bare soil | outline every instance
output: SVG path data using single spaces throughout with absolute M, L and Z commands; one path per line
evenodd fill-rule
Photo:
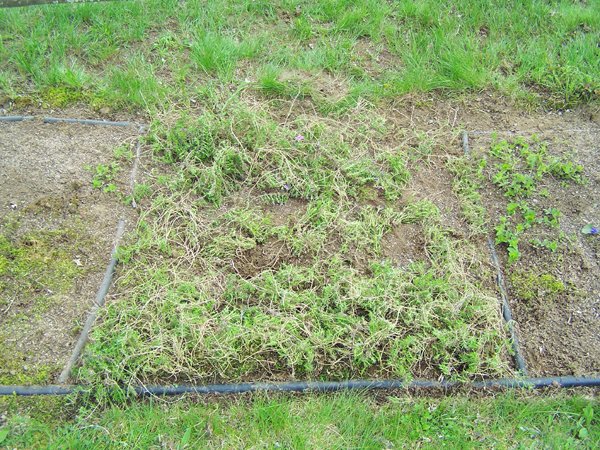
M 550 180 L 543 187 L 551 194 L 547 197 L 534 194 L 532 201 L 539 210 L 555 207 L 561 211 L 560 230 L 565 236 L 556 252 L 538 248 L 525 241 L 519 244 L 522 256 L 515 264 L 508 264 L 505 249 L 499 248 L 508 285 L 510 301 L 529 371 L 533 376 L 556 375 L 590 375 L 600 373 L 600 266 L 598 262 L 599 241 L 597 237 L 581 234 L 581 228 L 588 223 L 597 224 L 600 217 L 600 185 L 599 166 L 597 158 L 600 127 L 592 120 L 593 116 L 579 112 L 574 114 L 552 115 L 520 118 L 518 125 L 507 130 L 492 128 L 497 131 L 508 131 L 499 137 L 530 136 L 533 132 L 549 145 L 549 152 L 554 155 L 566 156 L 575 163 L 583 165 L 586 181 L 583 185 Z M 565 290 L 555 295 L 546 295 L 541 288 L 534 298 L 523 298 L 523 293 L 512 281 L 515 274 L 541 276 L 550 275 L 564 284 Z M 507 199 L 489 182 L 484 198 L 493 225 L 506 211 Z M 475 153 L 487 152 L 491 140 L 489 134 L 474 134 L 470 140 Z
M 12 299 L 0 318 L 0 325 L 4 339 L 2 351 L 12 353 L 2 357 L 20 359 L 16 372 L 22 367 L 23 374 L 15 373 L 14 366 L 9 374 L 1 374 L 19 379 L 37 378 L 35 372 L 44 367 L 50 382 L 68 359 L 78 335 L 79 328 L 92 304 L 109 259 L 118 220 L 123 217 L 134 223 L 136 215 L 117 194 L 108 195 L 92 187 L 93 170 L 100 163 L 108 163 L 113 156 L 113 149 L 122 143 L 133 143 L 137 138 L 137 128 L 128 128 L 69 124 L 45 124 L 39 119 L 14 123 L 0 122 L 0 232 L 17 241 L 21 236 L 64 230 L 72 231 L 73 242 L 61 242 L 72 260 L 81 270 L 68 291 L 60 294 L 47 292 L 50 307 L 39 310 L 32 299 L 40 292 L 31 292 L 20 298 Z M 124 165 L 116 181 L 121 192 L 128 193 L 130 168 Z

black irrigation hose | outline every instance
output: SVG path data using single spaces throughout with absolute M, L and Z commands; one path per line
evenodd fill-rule
M 488 244 L 492 260 L 496 269 L 497 275 L 496 279 L 502 301 L 502 314 L 504 319 L 507 324 L 511 338 L 516 368 L 524 376 L 528 375 L 525 361 L 522 354 L 518 337 L 514 326 L 515 322 L 512 317 L 512 313 L 508 299 L 508 295 L 501 268 L 495 247 L 494 240 L 488 236 Z
M 33 119 L 33 116 L 0 116 L 0 122 L 16 122 Z
M 66 383 L 70 375 L 72 369 L 77 362 L 86 344 L 92 327 L 95 322 L 99 311 L 105 303 L 105 299 L 111 284 L 116 264 L 117 264 L 116 253 L 119 243 L 123 235 L 125 227 L 125 223 L 122 218 L 118 224 L 117 231 L 110 261 L 108 265 L 101 285 L 97 293 L 93 306 L 89 313 L 81 333 L 71 355 L 58 379 L 58 383 Z
M 75 386 L 69 385 L 28 386 L 6 385 L 0 385 L 0 396 L 10 396 L 14 395 L 19 396 L 35 396 L 46 395 L 55 396 L 72 394 L 75 390 Z
M 540 130 L 518 130 L 513 131 L 509 130 L 501 131 L 474 130 L 473 130 L 469 130 L 469 134 L 474 135 L 491 135 L 495 134 L 500 135 L 514 135 L 524 133 L 532 133 L 530 134 L 540 133 Z M 542 130 L 545 132 L 569 132 L 573 133 L 578 132 L 588 132 L 591 130 L 572 128 L 565 129 L 552 129 Z
M 48 123 L 52 124 L 57 123 L 69 123 L 89 125 L 95 125 L 112 126 L 125 127 L 137 125 L 135 123 L 126 121 L 107 121 L 103 120 L 83 119 L 64 118 L 46 117 L 43 118 L 44 123 Z
M 127 121 L 113 121 L 90 119 L 66 118 L 44 117 L 43 122 L 48 124 L 67 123 L 89 125 L 114 126 L 120 127 L 139 126 L 136 123 Z M 18 115 L 16 116 L 0 116 L 0 122 L 16 122 L 34 119 L 34 116 L 24 116 Z M 140 130 L 145 129 L 142 124 Z
M 464 154 L 468 156 L 470 155 L 469 142 L 468 133 L 465 129 L 462 133 L 462 143 Z
M 175 396 L 187 394 L 213 395 L 218 394 L 240 394 L 254 392 L 288 392 L 307 393 L 330 392 L 353 390 L 394 390 L 401 389 L 424 390 L 443 390 L 460 388 L 480 390 L 491 389 L 511 389 L 520 388 L 539 389 L 555 387 L 560 388 L 600 387 L 600 378 L 566 376 L 564 377 L 520 378 L 512 379 L 493 379 L 468 383 L 448 381 L 424 380 L 416 380 L 409 382 L 398 380 L 358 380 L 309 382 L 249 383 L 198 385 L 182 385 L 168 386 L 162 385 L 140 386 L 133 388 L 137 396 Z M 82 386 L 70 385 L 59 386 L 55 385 L 47 386 L 0 386 L 0 396 L 9 396 L 68 395 L 76 392 Z
M 545 378 L 503 379 L 493 379 L 468 383 L 460 382 L 428 380 L 416 380 L 409 382 L 398 380 L 357 380 L 310 382 L 252 383 L 204 385 L 197 386 L 191 385 L 169 386 L 142 386 L 135 389 L 138 396 L 153 395 L 161 396 L 191 394 L 238 394 L 252 392 L 331 392 L 349 390 L 378 390 L 413 389 L 430 390 L 463 388 L 480 389 L 507 388 L 543 388 L 555 386 L 560 387 L 595 387 L 600 386 L 600 378 L 570 377 L 549 377 Z
M 135 192 L 136 178 L 140 159 L 141 153 L 141 147 L 142 135 L 146 129 L 144 125 L 140 125 L 138 132 L 139 136 L 137 140 L 133 165 L 130 175 L 130 181 L 131 203 L 133 208 L 137 208 L 137 204 L 135 200 Z

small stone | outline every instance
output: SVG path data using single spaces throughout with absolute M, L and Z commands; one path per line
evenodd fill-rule
M 106 107 L 104 107 L 100 109 L 100 113 L 104 115 L 106 115 L 110 113 L 111 112 L 110 108 Z

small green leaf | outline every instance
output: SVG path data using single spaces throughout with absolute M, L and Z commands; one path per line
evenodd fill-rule
M 182 437 L 180 445 L 180 448 L 185 448 L 188 444 L 191 438 L 192 428 L 187 428 L 183 436 Z
M 9 434 L 9 429 L 7 428 L 3 428 L 5 429 L 0 429 L 0 444 L 1 444 L 5 441 Z
M 588 437 L 588 430 L 584 427 L 583 427 L 579 430 L 578 435 L 579 439 L 584 439 Z
M 594 410 L 590 404 L 589 404 L 584 408 L 583 413 L 583 415 L 588 425 L 590 424 L 593 418 L 594 414 Z

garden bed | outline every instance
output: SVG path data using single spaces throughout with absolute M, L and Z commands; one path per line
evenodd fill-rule
M 135 189 L 141 215 L 119 252 L 118 277 L 75 379 L 84 382 L 123 383 L 225 382 L 271 380 L 373 378 L 437 378 L 461 380 L 508 376 L 514 372 L 509 334 L 502 319 L 496 276 L 487 245 L 510 202 L 494 179 L 503 154 L 520 155 L 517 136 L 534 149 L 544 147 L 548 161 L 558 157 L 568 174 L 550 173 L 527 198 L 539 211 L 538 235 L 523 236 L 518 259 L 508 262 L 507 246 L 499 239 L 497 247 L 530 375 L 594 374 L 597 369 L 596 237 L 580 235 L 581 226 L 594 221 L 596 184 L 592 146 L 597 127 L 580 112 L 567 117 L 499 112 L 484 100 L 478 114 L 463 113 L 469 105 L 425 101 L 391 106 L 387 112 L 359 106 L 346 116 L 324 118 L 295 100 L 276 100 L 259 110 L 256 98 L 245 98 L 217 115 L 208 108 L 155 121 L 144 144 L 146 177 Z M 3 285 L 9 313 L 3 319 L 3 337 L 20 362 L 5 375 L 6 382 L 50 382 L 65 360 L 99 283 L 119 215 L 127 214 L 128 177 L 134 130 L 65 124 L 49 125 L 34 121 L 2 125 L 13 147 L 5 147 L 7 170 L 14 170 L 24 179 L 5 191 L 4 235 L 6 256 L 23 255 L 25 265 L 46 252 L 64 264 L 59 274 L 37 263 L 35 271 L 52 293 L 28 283 L 15 262 L 4 278 L 20 276 L 25 284 L 13 292 Z M 462 156 L 460 128 L 470 129 L 471 156 Z M 522 125 L 492 137 L 488 127 L 519 121 Z M 478 181 L 466 186 L 480 196 L 470 197 L 460 180 Z M 532 123 L 538 124 L 538 138 L 531 138 Z M 508 147 L 492 151 L 504 137 Z M 488 164 L 480 170 L 477 162 L 485 158 Z M 281 109 L 294 112 L 282 119 Z

